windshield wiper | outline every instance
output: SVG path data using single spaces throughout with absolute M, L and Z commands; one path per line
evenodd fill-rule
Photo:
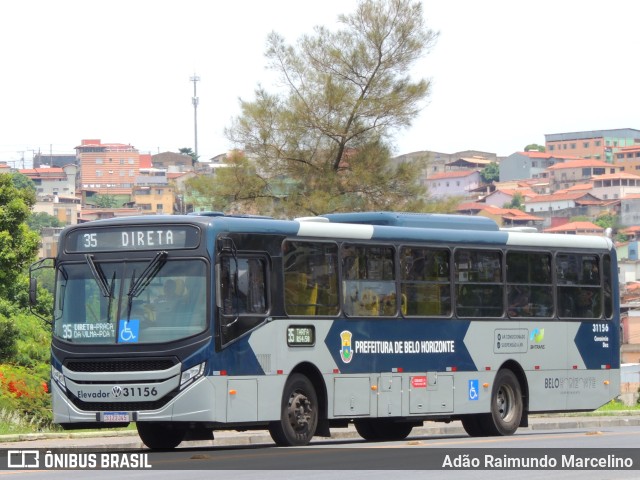
M 131 298 L 137 297 L 149 284 L 165 264 L 168 255 L 168 251 L 159 251 L 147 266 L 138 279 L 135 279 L 135 270 L 132 277 L 131 286 L 127 294 Z
M 113 293 L 112 290 L 113 284 L 113 280 L 110 287 L 107 282 L 104 272 L 100 266 L 93 261 L 93 255 L 85 254 L 85 258 L 90 268 L 91 272 L 95 279 L 104 297 L 111 297 Z
M 92 255 L 86 254 L 85 258 L 92 274 L 94 277 L 98 285 L 103 297 L 109 298 L 107 309 L 107 321 L 111 321 L 112 301 L 114 297 L 114 289 L 116 274 L 115 270 L 111 280 L 108 284 L 106 276 L 100 265 L 95 263 Z
M 135 277 L 135 269 L 132 275 L 131 285 L 127 294 L 128 298 L 127 313 L 127 319 L 130 315 L 134 298 L 140 295 L 145 288 L 149 285 L 166 262 L 168 254 L 168 251 L 159 251 L 156 255 L 149 263 L 145 269 L 137 279 Z

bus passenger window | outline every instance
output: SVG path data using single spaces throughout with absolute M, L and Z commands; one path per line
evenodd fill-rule
M 311 242 L 285 241 L 283 245 L 284 273 L 284 302 L 287 315 L 300 315 L 319 316 L 336 315 L 339 309 L 338 300 L 338 289 L 337 244 L 328 242 Z
M 551 261 L 551 254 L 544 252 L 525 252 L 512 250 L 507 252 L 506 260 L 507 276 L 507 313 L 509 317 L 551 317 L 553 313 L 553 295 Z
M 341 262 L 342 270 L 344 311 L 347 315 L 358 316 L 397 316 L 399 304 L 396 292 L 394 254 L 393 248 L 385 246 L 366 246 L 345 244 L 341 248 Z
M 558 274 L 558 315 L 562 318 L 585 318 L 596 319 L 602 317 L 602 298 L 605 290 L 601 285 L 601 280 L 599 264 L 599 257 L 595 255 L 567 254 L 558 254 L 556 261 Z M 574 277 L 561 276 L 567 271 L 573 272 L 574 270 L 580 273 Z M 575 266 L 581 266 L 578 270 Z
M 604 312 L 605 318 L 611 319 L 613 315 L 612 279 L 611 264 L 611 259 L 609 255 L 605 255 L 603 259 L 603 283 L 604 305 Z
M 405 247 L 401 250 L 400 259 L 401 283 L 401 312 L 407 316 L 451 316 L 451 291 L 449 264 L 450 254 L 449 250 L 432 248 L 416 247 Z
M 504 310 L 504 302 L 502 278 L 502 255 L 501 251 L 483 250 L 459 249 L 455 252 L 454 262 L 456 289 L 456 312 L 459 317 L 502 317 Z
M 256 326 L 264 320 L 267 310 L 266 269 L 265 259 L 253 257 L 246 258 L 225 256 L 221 258 L 220 273 L 220 303 L 222 318 L 220 319 L 221 335 L 224 344 L 243 334 Z

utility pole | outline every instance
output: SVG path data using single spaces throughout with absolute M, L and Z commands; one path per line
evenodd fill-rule
M 194 109 L 194 148 L 195 158 L 198 159 L 198 145 L 197 122 L 197 108 L 199 101 L 197 94 L 197 82 L 200 81 L 200 77 L 195 74 L 189 80 L 193 82 L 193 93 L 192 102 Z

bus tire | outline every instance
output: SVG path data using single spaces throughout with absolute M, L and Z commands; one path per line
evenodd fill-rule
M 514 373 L 510 370 L 504 369 L 498 371 L 493 383 L 490 408 L 490 413 L 483 415 L 481 422 L 485 435 L 490 436 L 505 436 L 514 434 L 519 426 L 523 412 L 523 402 L 520 384 Z
M 166 450 L 176 448 L 183 440 L 186 434 L 186 428 L 177 424 L 158 422 L 137 422 L 136 427 L 139 435 L 143 443 L 149 448 L 155 450 Z
M 413 425 L 409 423 L 393 422 L 383 419 L 358 419 L 353 421 L 356 430 L 361 437 L 368 441 L 396 441 L 405 439 L 412 432 Z
M 269 432 L 275 443 L 280 446 L 303 446 L 308 444 L 315 434 L 318 423 L 318 404 L 316 392 L 310 380 L 302 374 L 293 374 L 287 381 L 283 392 L 280 421 L 269 423 Z

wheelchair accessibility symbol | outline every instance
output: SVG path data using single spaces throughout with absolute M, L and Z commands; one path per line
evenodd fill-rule
M 476 378 L 476 380 L 469 380 L 468 385 L 468 396 L 469 400 L 473 401 L 477 401 L 479 398 L 479 382 Z
M 135 319 L 130 320 L 120 320 L 119 325 L 119 334 L 118 338 L 120 343 L 138 343 L 139 327 L 139 320 Z

